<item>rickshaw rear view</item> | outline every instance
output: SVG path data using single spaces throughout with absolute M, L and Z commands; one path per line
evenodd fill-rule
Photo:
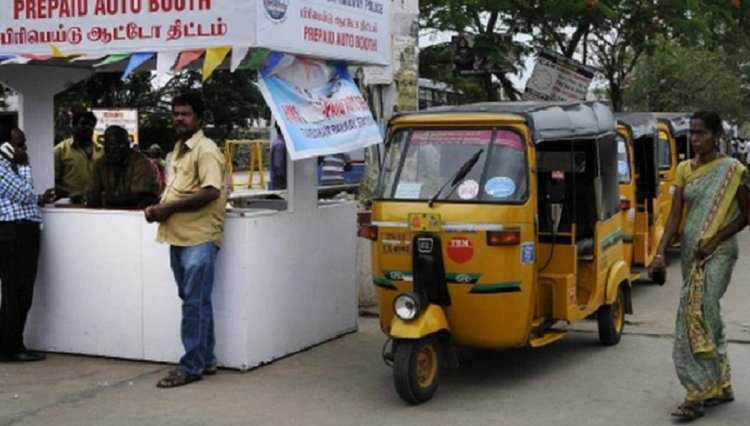
M 668 193 L 661 191 L 660 186 L 658 146 L 659 142 L 659 133 L 655 117 L 650 113 L 621 113 L 615 115 L 618 127 L 618 174 L 620 193 L 620 205 L 622 210 L 624 251 L 625 262 L 631 267 L 631 280 L 636 280 L 652 261 L 657 252 L 659 242 L 663 234 L 667 216 L 663 211 L 665 199 L 671 199 Z M 662 286 L 666 280 L 666 271 L 657 271 L 649 278 Z
M 384 351 L 386 361 L 393 364 L 397 394 L 413 404 L 430 400 L 438 386 L 441 366 L 458 366 L 454 346 L 496 349 L 550 344 L 565 336 L 568 325 L 595 315 L 602 344 L 613 345 L 620 341 L 626 312 L 630 312 L 630 274 L 623 255 L 614 117 L 607 105 L 599 102 L 574 103 L 488 103 L 436 109 L 396 116 L 389 124 L 386 154 L 369 224 L 361 223 L 360 234 L 372 239 L 373 278 L 378 300 L 381 328 L 391 341 Z

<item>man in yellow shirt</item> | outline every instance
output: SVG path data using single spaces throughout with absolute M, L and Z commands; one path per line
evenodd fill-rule
M 205 107 L 200 97 L 193 93 L 185 93 L 174 98 L 172 102 L 172 123 L 178 139 L 171 156 L 167 183 L 160 203 L 146 208 L 145 217 L 148 222 L 159 222 L 157 241 L 170 244 L 170 261 L 182 303 L 181 337 L 185 352 L 176 368 L 172 369 L 168 375 L 157 382 L 158 387 L 166 388 L 186 385 L 216 372 L 217 361 L 214 352 L 214 333 L 211 294 L 213 285 L 215 260 L 222 239 L 226 200 L 225 175 L 225 160 L 223 154 L 213 141 L 205 137 L 200 127 L 202 123 Z
M 126 129 L 120 126 L 113 125 L 106 128 L 104 135 L 104 157 L 95 161 L 91 179 L 87 190 L 86 199 L 86 207 L 137 207 L 142 208 L 158 201 L 161 190 L 151 163 L 142 153 L 132 150 L 130 146 L 130 138 Z
M 81 111 L 74 114 L 72 119 L 73 129 L 73 136 L 59 143 L 54 147 L 55 191 L 57 198 L 70 197 L 73 203 L 82 203 L 84 195 L 92 174 L 94 162 L 103 156 L 103 149 L 92 142 L 93 134 L 97 121 L 96 117 L 91 111 Z

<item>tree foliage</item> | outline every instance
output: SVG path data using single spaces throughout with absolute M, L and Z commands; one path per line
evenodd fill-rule
M 737 73 L 723 48 L 710 49 L 698 47 L 684 47 L 674 41 L 665 39 L 653 53 L 641 61 L 636 69 L 636 78 L 632 85 L 626 92 L 626 104 L 631 111 L 694 111 L 700 109 L 718 110 L 725 119 L 739 120 L 744 118 L 747 108 L 746 93 L 741 89 L 744 85 L 741 74 Z
M 208 136 L 221 143 L 228 138 L 240 138 L 260 118 L 268 118 L 270 113 L 256 85 L 256 70 L 237 70 L 233 73 L 219 69 L 205 83 L 201 84 L 201 74 L 197 71 L 190 70 L 173 77 L 164 84 L 156 84 L 153 73 L 147 72 L 135 72 L 123 81 L 118 73 L 98 73 L 57 95 L 55 99 L 56 120 L 55 125 L 55 141 L 71 136 L 70 116 L 77 109 L 125 107 L 139 109 L 139 130 L 141 143 L 146 146 L 156 143 L 169 150 L 174 142 L 174 134 L 171 127 L 171 99 L 180 92 L 196 89 L 201 92 L 208 110 L 204 122 L 204 128 Z
M 517 74 L 523 71 L 522 56 L 543 47 L 548 48 L 597 68 L 599 77 L 606 81 L 606 94 L 617 111 L 624 107 L 624 93 L 627 82 L 641 60 L 654 52 L 660 39 L 670 39 L 679 44 L 723 53 L 734 62 L 735 71 L 739 72 L 750 45 L 749 28 L 745 24 L 750 7 L 746 2 L 739 2 L 739 9 L 730 3 L 702 0 L 560 0 L 553 2 L 538 0 L 521 1 L 511 0 L 421 0 L 420 5 L 422 31 L 445 31 L 459 33 L 486 34 L 500 32 L 515 33 L 514 69 Z M 444 48 L 434 50 L 428 70 L 433 77 L 446 74 L 436 69 L 441 64 L 450 69 L 450 52 Z M 508 99 L 517 99 L 519 93 L 508 86 L 506 75 L 496 75 L 497 81 Z M 488 90 L 485 100 L 493 100 L 492 87 L 487 84 L 488 77 L 483 84 Z M 468 83 L 448 78 L 449 83 L 464 85 Z M 497 54 L 501 47 L 487 50 L 488 55 Z M 531 38 L 529 42 L 521 43 L 522 35 Z

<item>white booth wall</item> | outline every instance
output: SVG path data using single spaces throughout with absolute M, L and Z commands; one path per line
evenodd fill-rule
M 357 209 L 353 203 L 336 203 L 301 213 L 269 211 L 227 215 L 223 244 L 217 259 L 213 299 L 217 355 L 220 366 L 247 369 L 355 330 L 357 325 L 355 217 Z M 180 340 L 181 305 L 169 264 L 169 245 L 155 243 L 156 225 L 146 223 L 142 212 L 52 208 L 45 210 L 39 273 L 26 331 L 27 346 L 40 350 L 156 361 L 176 362 L 183 352 Z

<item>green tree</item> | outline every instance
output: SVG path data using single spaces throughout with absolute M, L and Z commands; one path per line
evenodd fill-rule
M 268 118 L 270 113 L 256 85 L 256 70 L 238 70 L 232 73 L 226 70 L 218 70 L 202 85 L 200 72 L 190 70 L 175 76 L 162 85 L 155 84 L 153 74 L 149 72 L 135 72 L 123 81 L 119 73 L 96 73 L 91 77 L 72 86 L 67 90 L 57 95 L 55 99 L 56 116 L 55 127 L 55 141 L 71 136 L 70 116 L 77 109 L 121 107 L 138 108 L 140 139 L 145 146 L 156 143 L 166 150 L 171 149 L 174 139 L 170 121 L 170 101 L 178 93 L 192 89 L 200 90 L 206 102 L 208 111 L 204 124 L 207 134 L 221 144 L 227 138 L 241 137 L 258 118 Z
M 741 88 L 745 86 L 742 74 L 737 73 L 723 48 L 719 47 L 712 49 L 682 46 L 675 41 L 663 39 L 651 55 L 644 57 L 635 69 L 635 79 L 632 85 L 625 93 L 625 108 L 632 111 L 692 111 L 700 109 L 711 109 L 719 111 L 725 119 L 733 121 L 745 121 L 748 107 L 748 98 Z

